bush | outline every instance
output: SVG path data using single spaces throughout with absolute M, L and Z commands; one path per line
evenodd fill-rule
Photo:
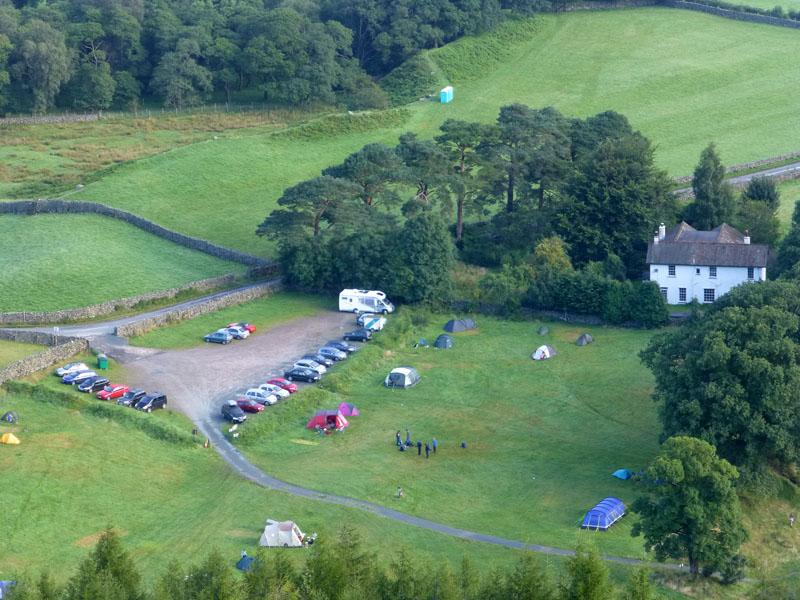
M 379 82 L 380 87 L 386 92 L 393 106 L 401 106 L 415 101 L 430 94 L 435 93 L 438 86 L 436 77 L 431 72 L 431 66 L 420 54 L 409 59 L 382 78 Z

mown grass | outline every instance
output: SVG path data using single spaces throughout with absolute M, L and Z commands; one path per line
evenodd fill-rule
M 0 270 L 4 284 L 0 296 L 0 311 L 50 311 L 91 305 L 105 301 L 174 287 L 191 282 L 228 273 L 244 273 L 247 267 L 177 245 L 117 220 L 97 215 L 66 215 L 45 214 L 36 216 L 0 215 Z
M 793 82 L 800 77 L 800 65 L 794 59 L 800 49 L 800 38 L 794 30 L 734 21 L 694 12 L 650 7 L 639 9 L 540 15 L 532 29 L 523 21 L 508 25 L 507 38 L 515 40 L 503 46 L 494 35 L 465 39 L 426 55 L 434 64 L 442 60 L 437 76 L 446 75 L 455 87 L 455 100 L 446 106 L 432 101 L 411 103 L 406 122 L 373 123 L 371 131 L 321 134 L 312 139 L 296 139 L 287 135 L 233 136 L 192 146 L 125 165 L 71 196 L 77 199 L 101 201 L 141 214 L 170 228 L 264 256 L 272 256 L 275 248 L 252 234 L 286 187 L 315 175 L 370 142 L 396 143 L 398 135 L 410 130 L 426 138 L 434 135 L 445 118 L 491 122 L 501 106 L 519 101 L 534 107 L 553 105 L 568 116 L 584 117 L 612 109 L 624 114 L 657 145 L 656 161 L 674 176 L 691 173 L 704 146 L 715 140 L 725 164 L 735 164 L 797 150 L 794 132 L 800 125 L 800 114 L 793 110 Z
M 781 233 L 785 234 L 790 229 L 792 217 L 797 202 L 800 201 L 800 179 L 795 179 L 778 184 L 778 189 L 780 193 L 780 206 L 777 213 L 781 225 L 780 227 Z
M 325 297 L 288 292 L 276 294 L 210 313 L 172 325 L 157 329 L 140 336 L 134 336 L 129 341 L 130 345 L 161 349 L 178 349 L 198 346 L 203 344 L 205 335 L 234 322 L 249 322 L 257 327 L 256 334 L 279 324 L 288 322 L 301 317 L 312 316 L 323 310 L 335 309 L 334 300 Z
M 1 368 L 26 356 L 44 351 L 46 347 L 38 345 L 19 342 L 15 342 L 6 340 L 0 340 L 0 368 Z

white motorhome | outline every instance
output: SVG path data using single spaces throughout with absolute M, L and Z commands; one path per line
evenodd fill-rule
M 383 292 L 379 291 L 369 290 L 345 289 L 340 292 L 339 301 L 339 311 L 359 313 L 364 312 L 387 314 L 394 311 L 394 307 Z

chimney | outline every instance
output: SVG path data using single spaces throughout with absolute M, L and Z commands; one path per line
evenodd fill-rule
M 659 243 L 659 239 L 658 235 L 655 235 L 653 239 L 653 244 L 656 245 Z
M 664 223 L 660 223 L 658 231 L 658 239 L 662 241 L 665 237 L 665 227 Z
M 749 230 L 745 230 L 745 234 L 744 238 L 743 243 L 749 245 L 751 240 L 750 236 L 749 235 Z

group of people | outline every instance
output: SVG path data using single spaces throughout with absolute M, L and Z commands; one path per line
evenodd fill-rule
M 421 440 L 417 440 L 416 443 L 412 442 L 409 429 L 406 428 L 406 437 L 405 444 L 402 440 L 401 431 L 397 429 L 396 436 L 396 444 L 400 452 L 404 452 L 416 445 L 418 452 L 418 456 L 420 456 L 423 448 L 423 444 Z M 429 458 L 430 452 L 436 453 L 438 443 L 435 437 L 431 442 L 425 442 L 424 447 L 426 454 L 426 458 Z

